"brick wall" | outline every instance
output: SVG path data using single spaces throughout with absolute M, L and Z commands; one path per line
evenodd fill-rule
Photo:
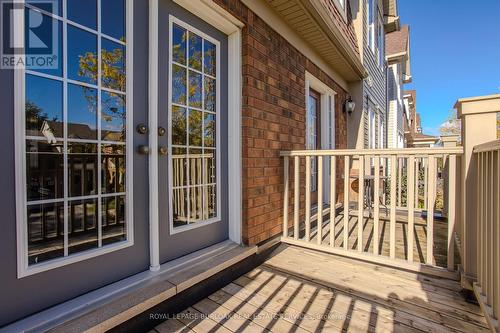
M 238 0 L 215 0 L 218 4 L 246 24 L 242 32 L 242 72 L 243 76 L 242 109 L 242 143 L 243 165 L 242 175 L 243 197 L 243 241 L 247 244 L 256 244 L 282 232 L 283 182 L 283 159 L 279 157 L 280 150 L 305 149 L 305 70 L 309 71 L 337 92 L 335 109 L 336 125 L 336 148 L 347 148 L 347 130 L 346 117 L 341 108 L 348 94 L 336 82 L 322 71 Z M 339 166 L 338 175 L 342 173 L 342 164 L 338 162 Z M 303 185 L 305 175 L 301 176 Z

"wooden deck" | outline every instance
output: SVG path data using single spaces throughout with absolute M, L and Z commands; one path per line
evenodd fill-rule
M 384 332 L 490 332 L 479 307 L 465 302 L 459 292 L 459 282 L 394 269 L 292 246 L 281 245 L 266 262 L 213 294 L 156 327 L 153 331 L 157 333 L 170 332 Z

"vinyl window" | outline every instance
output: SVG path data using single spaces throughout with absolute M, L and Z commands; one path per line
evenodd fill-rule
M 16 109 L 19 113 L 16 123 L 16 160 L 18 172 L 16 176 L 18 257 L 18 276 L 22 277 L 120 249 L 133 244 L 132 219 L 132 131 L 132 76 L 132 29 L 131 0 L 113 1 L 94 1 L 55 0 L 52 8 L 35 1 L 25 1 L 25 18 L 14 23 L 23 34 L 29 34 L 28 18 L 35 16 L 45 22 L 45 33 L 52 33 L 54 38 L 58 38 L 58 67 L 50 69 L 42 69 L 28 66 L 16 72 Z

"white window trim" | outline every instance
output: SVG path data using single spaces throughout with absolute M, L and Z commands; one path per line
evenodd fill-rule
M 368 40 L 368 45 L 370 50 L 375 54 L 375 47 L 376 43 L 375 38 L 376 37 L 375 30 L 375 1 L 377 0 L 367 0 L 367 19 L 368 35 L 369 33 Z M 372 18 L 371 16 L 372 23 L 370 23 L 370 8 L 371 6 L 372 14 Z
M 306 110 L 309 110 L 309 90 L 312 89 L 321 94 L 321 108 L 320 112 L 321 136 L 320 140 L 322 149 L 335 149 L 336 142 L 335 137 L 336 133 L 335 110 L 336 97 L 337 93 L 331 88 L 309 72 L 306 71 L 305 76 L 305 94 Z M 323 198 L 324 202 L 329 202 L 329 191 L 330 187 L 329 185 L 330 175 L 325 173 L 323 174 Z M 330 163 L 329 159 L 323 159 L 323 170 L 329 170 Z M 329 116 L 329 112 L 332 112 L 332 124 L 328 123 Z M 332 129 L 331 138 L 329 138 L 329 125 Z M 331 148 L 327 146 L 330 142 L 333 147 Z M 306 139 L 309 137 L 306 132 Z M 306 130 L 309 128 L 306 124 Z M 306 116 L 306 123 L 308 120 Z M 331 98 L 331 105 L 330 102 L 330 96 Z
M 67 208 L 65 210 L 64 240 L 65 256 L 30 266 L 28 264 L 28 237 L 26 209 L 27 205 L 26 188 L 26 170 L 25 143 L 26 139 L 25 126 L 25 76 L 28 70 L 24 69 L 16 69 L 14 75 L 14 103 L 16 115 L 14 121 L 15 132 L 16 198 L 16 231 L 17 253 L 17 279 L 35 274 L 92 258 L 126 248 L 134 245 L 133 206 L 133 133 L 133 75 L 133 0 L 126 0 L 126 69 L 127 73 L 126 88 L 126 150 L 126 218 L 127 240 L 74 254 L 68 255 Z M 15 34 L 15 38 L 24 38 L 24 15 L 15 15 L 14 30 L 20 32 Z M 67 109 L 66 105 L 67 93 L 65 88 L 70 80 L 64 78 L 60 81 L 64 83 L 63 100 L 64 118 L 66 122 Z M 101 245 L 101 222 L 100 205 L 98 205 L 99 245 Z M 63 23 L 63 36 L 66 35 L 67 18 L 62 17 L 58 20 Z M 63 66 L 67 66 L 66 49 L 66 44 L 63 49 Z M 99 172 L 97 185 L 100 197 L 101 195 L 100 180 L 101 176 Z M 99 16 L 97 30 L 100 31 L 101 19 Z M 98 54 L 100 54 L 100 38 L 98 38 Z M 117 41 L 102 33 L 103 37 Z M 100 8 L 100 0 L 97 1 L 98 8 Z M 100 128 L 100 117 L 98 117 L 98 125 Z M 100 149 L 98 155 L 98 163 L 100 160 Z M 67 173 L 66 165 L 63 173 Z M 101 107 L 99 104 L 98 109 L 98 115 Z M 63 8 L 63 13 L 66 13 L 66 8 Z M 67 197 L 62 199 L 67 202 Z M 67 2 L 63 1 L 63 7 Z M 64 187 L 68 186 L 66 181 Z
M 216 185 L 217 213 L 215 217 L 175 228 L 173 222 L 173 192 L 172 143 L 171 139 L 168 140 L 168 170 L 169 216 L 169 234 L 172 235 L 201 227 L 221 221 L 221 156 L 220 152 L 221 148 L 220 143 L 220 79 L 221 81 L 220 72 L 221 63 L 220 60 L 220 42 L 216 39 L 187 23 L 179 19 L 172 15 L 169 15 L 169 38 L 170 44 L 173 40 L 173 23 L 184 28 L 188 31 L 192 32 L 216 45 L 216 109 L 215 113 L 216 117 L 216 145 L 215 149 L 216 153 Z M 169 55 L 168 98 L 168 129 L 167 133 L 172 133 L 172 66 L 173 62 L 172 57 L 172 48 L 169 44 Z M 204 89 L 204 80 L 202 80 L 202 96 Z M 188 38 L 186 49 L 189 50 L 189 40 Z M 188 112 L 189 106 L 186 105 L 186 111 Z M 188 215 L 190 214 L 188 204 Z M 190 80 L 187 75 L 186 80 Z M 185 86 L 188 87 L 188 81 Z M 188 105 L 188 96 L 186 102 Z

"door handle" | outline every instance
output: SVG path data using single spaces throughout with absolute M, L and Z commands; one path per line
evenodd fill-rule
M 150 150 L 149 146 L 143 145 L 139 145 L 138 148 L 138 153 L 142 155 L 148 155 L 150 152 Z
M 164 156 L 168 154 L 168 151 L 167 147 L 163 146 L 160 146 L 159 149 L 159 154 Z

